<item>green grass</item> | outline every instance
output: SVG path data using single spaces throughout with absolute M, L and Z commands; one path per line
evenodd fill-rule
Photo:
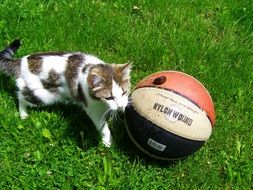
M 142 78 L 154 72 L 164 70 L 175 70 L 182 71 L 194 76 L 206 86 L 213 98 L 216 107 L 217 121 L 212 135 L 206 144 L 195 154 L 183 160 L 170 164 L 159 164 L 140 153 L 130 141 L 122 122 L 112 127 L 115 142 L 112 148 L 108 149 L 104 148 L 100 142 L 97 133 L 85 115 L 77 108 L 73 106 L 55 106 L 47 108 L 38 108 L 29 110 L 30 117 L 26 120 L 20 120 L 18 114 L 14 80 L 0 74 L 0 189 L 188 189 L 252 189 L 253 157 L 252 145 L 253 139 L 252 127 L 253 127 L 252 93 L 253 67 L 253 5 L 251 1 L 233 1 L 229 0 L 219 1 L 195 0 L 190 1 L 182 0 L 171 1 L 167 0 L 154 1 L 148 0 L 96 0 L 92 1 L 72 0 L 67 1 L 57 0 L 34 1 L 30 0 L 2 0 L 0 6 L 0 47 L 2 48 L 16 37 L 22 39 L 23 44 L 17 56 L 22 56 L 39 51 L 59 50 L 80 51 L 88 52 L 96 55 L 108 62 L 122 63 L 133 61 L 132 82 L 133 86 Z

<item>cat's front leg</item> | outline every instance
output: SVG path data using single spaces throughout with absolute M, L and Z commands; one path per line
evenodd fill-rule
M 103 144 L 107 147 L 110 147 L 112 142 L 112 136 L 108 126 L 108 124 L 109 123 L 105 122 L 100 131 L 100 132 L 102 139 Z
M 102 139 L 103 144 L 107 147 L 110 147 L 112 143 L 112 138 L 111 133 L 109 129 L 108 124 L 106 121 L 106 116 L 109 110 L 108 106 L 104 103 L 100 101 L 95 100 L 91 98 L 88 102 L 89 104 L 90 105 L 86 106 L 83 107 L 85 111 L 92 121 L 95 126 L 97 130 L 100 134 Z
M 110 147 L 112 143 L 112 138 L 111 133 L 109 129 L 108 124 L 105 120 L 104 117 L 105 113 L 102 109 L 97 109 L 95 113 L 94 110 L 96 109 L 91 109 L 91 107 L 88 108 L 90 109 L 86 109 L 86 111 L 90 118 L 93 122 L 97 130 L 100 134 L 102 139 L 103 144 L 107 147 Z M 101 108 L 101 106 L 99 107 Z

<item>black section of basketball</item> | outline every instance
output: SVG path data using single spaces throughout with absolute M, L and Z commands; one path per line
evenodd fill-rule
M 125 113 L 126 121 L 129 134 L 135 142 L 143 149 L 152 155 L 152 154 L 159 158 L 163 160 L 168 160 L 179 159 L 184 158 L 192 154 L 198 150 L 206 142 L 202 141 L 191 140 L 181 137 L 163 129 L 140 115 L 130 103 L 126 108 Z M 167 147 L 163 150 L 165 151 L 160 151 L 148 145 L 147 143 L 150 138 L 155 141 Z

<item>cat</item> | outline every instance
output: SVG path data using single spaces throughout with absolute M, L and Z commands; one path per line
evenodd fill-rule
M 16 81 L 20 117 L 24 119 L 28 117 L 27 110 L 28 106 L 50 105 L 56 103 L 67 103 L 72 102 L 82 107 L 93 122 L 96 128 L 100 132 L 104 146 L 110 147 L 112 142 L 112 137 L 106 120 L 106 116 L 109 112 L 124 111 L 128 103 L 128 97 L 130 89 L 130 80 L 131 64 L 108 64 L 96 57 L 92 55 L 79 52 L 53 52 L 37 53 L 25 56 L 21 58 L 12 58 L 21 45 L 21 41 L 17 39 L 0 52 L 0 69 L 4 73 L 10 76 L 14 76 Z

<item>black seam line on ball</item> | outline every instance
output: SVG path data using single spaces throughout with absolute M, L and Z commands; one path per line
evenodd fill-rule
M 142 86 L 142 87 L 135 89 L 133 90 L 135 90 L 148 87 L 151 88 L 149 87 L 154 87 L 160 89 L 169 91 L 174 93 L 186 99 L 192 103 L 200 109 L 207 117 L 210 122 L 212 127 L 213 127 L 213 123 L 212 123 L 210 118 L 208 114 L 206 113 L 204 109 L 200 107 L 197 103 L 190 99 L 186 96 L 172 89 L 168 88 L 161 87 L 157 86 Z

